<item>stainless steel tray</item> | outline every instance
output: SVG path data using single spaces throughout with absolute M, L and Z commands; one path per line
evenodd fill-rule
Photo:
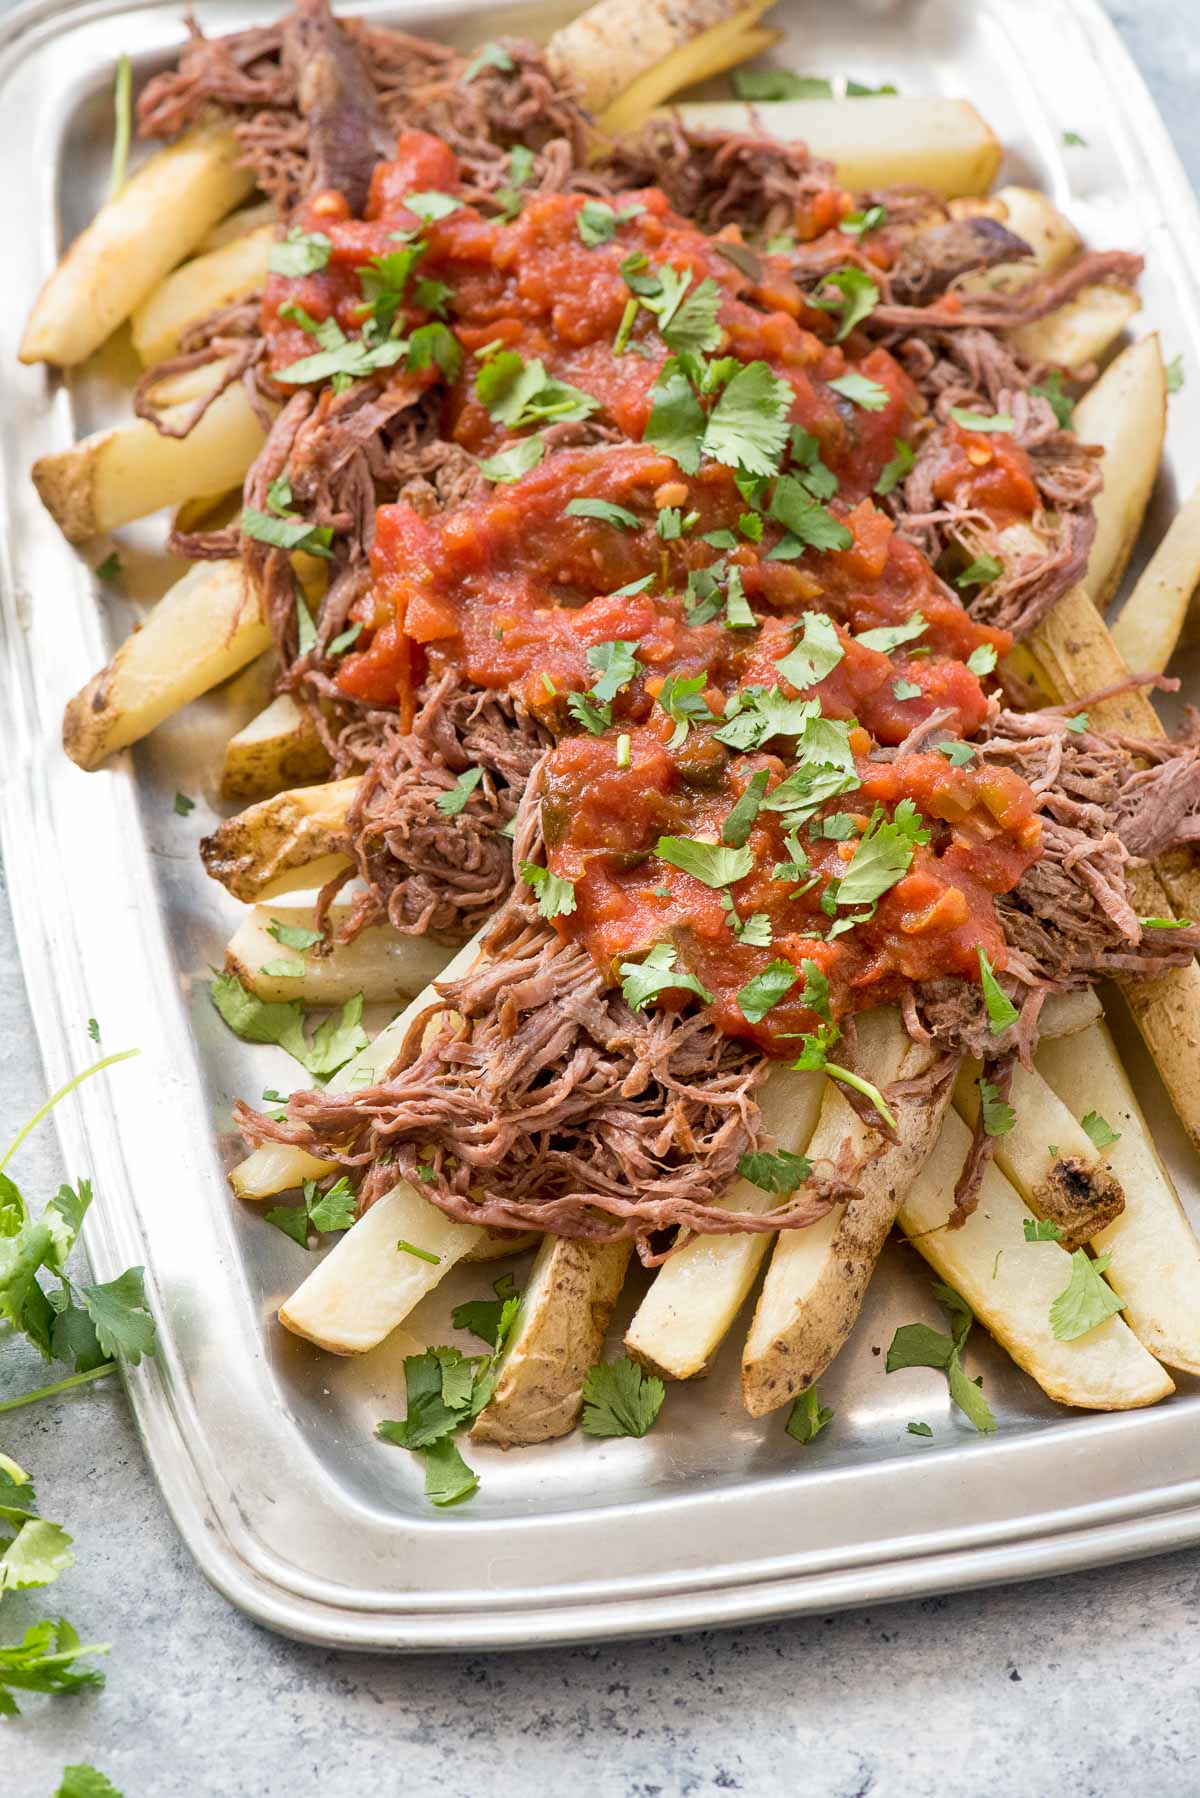
M 7 177 L 6 273 L 0 305 L 3 412 L 3 847 L 27 980 L 49 1078 L 56 1083 L 89 1059 L 86 1019 L 99 1018 L 106 1048 L 138 1044 L 142 1053 L 57 1112 L 67 1164 L 98 1182 L 87 1246 L 101 1278 L 144 1261 L 161 1332 L 161 1357 L 130 1375 L 130 1398 L 169 1508 L 204 1572 L 233 1601 L 270 1627 L 323 1644 L 405 1650 L 534 1644 L 673 1630 L 1004 1580 L 1141 1554 L 1200 1539 L 1200 1392 L 1193 1381 L 1157 1410 L 1110 1417 L 1067 1416 L 981 1336 L 972 1351 L 1001 1427 L 984 1440 L 951 1418 L 939 1374 L 884 1376 L 881 1355 L 897 1323 L 935 1313 L 923 1267 L 899 1246 L 889 1250 L 852 1341 L 821 1385 L 837 1421 L 811 1448 L 790 1442 L 778 1417 L 752 1424 L 736 1400 L 738 1331 L 710 1380 L 670 1390 L 661 1426 L 644 1442 L 573 1439 L 513 1455 L 473 1447 L 483 1489 L 469 1506 L 441 1515 L 424 1504 L 413 1459 L 372 1439 L 374 1421 L 397 1410 L 402 1356 L 414 1337 L 444 1338 L 450 1300 L 486 1289 L 487 1270 L 458 1272 L 386 1347 L 359 1362 L 337 1361 L 286 1336 L 272 1321 L 277 1302 L 305 1272 L 303 1252 L 228 1197 L 229 1098 L 291 1081 L 295 1068 L 281 1052 L 237 1045 L 211 1010 L 206 985 L 239 908 L 201 872 L 195 841 L 218 815 L 211 802 L 220 742 L 254 705 L 244 681 L 195 707 L 105 774 L 81 775 L 59 750 L 60 709 L 173 574 L 160 554 L 161 522 L 123 534 L 132 602 L 102 593 L 37 504 L 26 476 L 32 458 L 125 413 L 127 353 L 115 348 L 66 385 L 15 365 L 20 324 L 58 249 L 94 210 L 107 174 L 111 65 L 124 49 L 145 75 L 181 40 L 180 4 L 34 3 L 8 16 L 0 33 L 0 164 Z M 1144 320 L 1190 368 L 1193 386 L 1175 399 L 1153 527 L 1200 475 L 1200 216 L 1148 95 L 1095 0 L 780 1 L 789 64 L 974 98 L 1009 147 L 1005 176 L 1043 185 L 1096 246 L 1134 246 L 1147 254 Z M 491 6 L 381 6 L 398 23 L 467 41 L 508 29 L 544 30 L 569 8 Z M 1193 1214 L 1200 1215 L 1198 1168 L 1137 1044 L 1129 1044 L 1142 1095 Z M 218 0 L 199 9 L 205 27 L 226 30 L 274 10 Z M 934 1423 L 932 1446 L 904 1433 L 912 1416 Z M 186 820 L 172 810 L 177 788 L 200 801 Z M 1082 133 L 1088 148 L 1061 150 L 1066 129 Z

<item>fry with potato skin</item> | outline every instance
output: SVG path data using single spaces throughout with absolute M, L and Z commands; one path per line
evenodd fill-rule
M 207 872 L 238 899 L 254 902 L 287 871 L 301 868 L 319 858 L 344 853 L 344 830 L 347 811 L 359 781 L 355 776 L 324 784 L 293 789 L 262 801 L 227 820 L 201 842 L 200 851 Z

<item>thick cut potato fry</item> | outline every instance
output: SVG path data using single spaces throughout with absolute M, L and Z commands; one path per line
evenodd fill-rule
M 255 804 L 221 824 L 213 834 L 201 841 L 201 855 L 208 873 L 238 898 L 253 903 L 286 871 L 342 851 L 342 839 L 348 808 L 358 784 L 357 776 L 333 782 L 292 789 Z
M 602 115 L 599 122 L 605 131 L 615 135 L 638 131 L 656 108 L 677 93 L 771 49 L 782 38 L 782 33 L 758 27 L 756 23 L 770 0 L 753 0 L 752 4 L 684 44 L 664 60 L 635 80 Z
M 575 84 L 585 105 L 596 117 L 640 84 L 641 80 L 676 63 L 680 52 L 708 37 L 715 28 L 739 25 L 738 35 L 753 25 L 770 0 L 755 0 L 749 7 L 736 0 L 683 0 L 678 6 L 659 0 L 600 0 L 552 35 L 545 53 L 551 72 Z M 657 93 L 651 106 L 683 86 L 731 65 L 725 60 L 703 69 L 702 76 L 687 72 Z
M 626 1334 L 624 1344 L 631 1357 L 665 1378 L 686 1379 L 705 1373 L 748 1294 L 773 1238 L 768 1233 L 695 1236 L 660 1267 Z M 763 1114 L 763 1148 L 805 1151 L 819 1115 L 826 1082 L 821 1074 L 775 1067 L 758 1095 Z M 719 1203 L 728 1210 L 763 1212 L 778 1205 L 782 1199 L 741 1177 Z
M 263 200 L 245 205 L 230 213 L 211 228 L 195 246 L 195 253 L 199 255 L 222 248 L 229 243 L 265 225 L 274 224 L 277 218 L 276 209 L 271 201 Z
M 1016 349 L 1034 360 L 1075 370 L 1103 357 L 1140 310 L 1141 302 L 1136 290 L 1116 284 L 1097 284 L 1086 287 L 1049 315 L 1006 333 Z
M 1112 626 L 1112 638 L 1117 651 L 1128 666 L 1140 672 L 1161 672 L 1166 666 L 1182 632 L 1192 596 L 1200 582 L 1200 486 L 1178 511 L 1167 533 Z
M 932 1146 L 940 1113 L 949 1101 L 949 1084 L 944 1082 L 936 1103 L 908 1097 L 894 1103 L 898 1139 L 864 1162 L 857 1177 L 859 1197 L 807 1228 L 783 1232 L 777 1241 L 743 1354 L 743 1401 L 751 1415 L 760 1416 L 778 1407 L 815 1382 L 844 1343 L 858 1315 L 867 1284 L 907 1187 Z M 928 1051 L 906 1039 L 895 1012 L 887 1008 L 864 1019 L 860 1028 L 860 1070 L 881 1087 L 898 1077 L 914 1078 L 928 1066 Z M 847 1148 L 855 1163 L 880 1147 L 879 1137 L 860 1120 L 831 1081 L 810 1147 L 810 1158 L 838 1161 Z
M 853 191 L 892 184 L 916 184 L 947 198 L 988 192 L 1004 153 L 993 132 L 969 102 L 939 97 L 878 96 L 865 100 L 820 99 L 761 103 L 752 107 L 742 102 L 694 102 L 679 108 L 685 123 L 706 130 L 753 131 L 757 126 L 780 140 L 805 142 L 815 156 L 834 161 L 839 182 Z
M 521 1297 L 518 1321 L 506 1349 L 494 1394 L 472 1427 L 471 1438 L 508 1448 L 547 1441 L 567 1433 L 575 1426 L 582 1404 L 582 1387 L 588 1372 L 599 1358 L 611 1315 L 625 1278 L 632 1242 L 594 1243 L 546 1235 Z
M 1065 265 L 1081 249 L 1081 241 L 1073 226 L 1039 190 L 1017 186 L 1005 186 L 993 196 L 1004 207 L 1001 217 L 1010 230 L 1029 245 L 1032 256 L 1021 261 L 1000 264 L 964 277 L 958 284 L 961 291 L 972 293 L 1009 292 L 1024 285 L 1039 275 L 1050 273 Z
M 185 439 L 163 436 L 143 418 L 85 439 L 67 450 L 37 459 L 31 471 L 39 496 L 70 542 L 78 542 L 198 496 L 222 492 L 239 485 L 265 440 L 263 430 L 240 383 L 225 390 Z M 180 421 L 174 412 L 167 415 L 174 422 Z
M 329 757 L 312 723 L 289 693 L 279 695 L 226 743 L 221 785 L 223 798 L 247 800 L 268 796 L 303 782 L 320 780 L 329 770 Z
M 251 192 L 254 176 L 238 163 L 241 152 L 228 123 L 214 122 L 188 132 L 144 163 L 77 238 L 43 288 L 26 327 L 19 353 L 23 363 L 43 361 L 62 367 L 80 364 L 137 308 L 162 278 L 193 250 L 212 226 Z
M 279 1320 L 289 1331 L 335 1354 L 361 1354 L 381 1342 L 484 1234 L 478 1226 L 461 1224 L 449 1218 L 402 1180 L 347 1231 L 278 1312 Z M 438 1257 L 434 1263 L 397 1246 L 403 1241 Z
M 422 936 L 402 935 L 386 925 L 370 926 L 350 943 L 335 946 L 327 955 L 284 948 L 270 933 L 269 925 L 281 923 L 311 929 L 315 920 L 313 906 L 275 905 L 252 907 L 229 942 L 226 953 L 226 972 L 236 975 L 247 988 L 265 1001 L 298 1000 L 311 1007 L 342 1005 L 360 992 L 367 1003 L 397 1001 L 414 995 L 438 977 L 455 953 L 454 948 Z M 336 928 L 350 910 L 348 903 L 333 906 L 330 919 Z
M 1160 1361 L 1192 1373 L 1200 1373 L 1200 1246 L 1161 1158 L 1106 1024 L 1100 1022 L 1070 1042 L 1041 1043 L 1036 1065 L 1063 1101 L 1077 1114 L 1095 1110 L 1121 1135 L 1103 1154 L 1123 1184 L 1127 1199 L 1125 1211 L 1093 1240 L 1093 1249 L 1112 1258 L 1106 1278 L 1126 1303 L 1125 1319 L 1146 1348 Z
M 249 663 L 270 641 L 257 594 L 249 587 L 238 561 L 196 563 L 155 607 L 141 627 L 133 632 L 106 666 L 69 703 L 64 714 L 63 743 L 68 755 L 82 768 L 94 771 L 110 755 L 147 735 L 160 722 Z
M 1196 961 L 1152 979 L 1130 979 L 1118 982 L 1182 1122 L 1200 1149 L 1200 965 Z M 1036 628 L 1029 641 L 1041 685 L 1061 704 L 1118 683 L 1128 672 L 1099 613 L 1082 588 L 1069 590 Z M 1135 865 L 1127 869 L 1132 898 L 1138 916 L 1166 916 L 1177 903 L 1186 917 L 1199 918 L 1196 870 L 1186 856 L 1173 854 L 1148 867 Z M 1144 691 L 1132 690 L 1092 705 L 1089 715 L 1097 727 L 1149 738 L 1164 736 L 1163 726 Z
M 1103 1015 L 1102 1005 L 1093 988 L 1085 988 L 1080 990 L 1049 994 L 1044 1003 L 1038 1021 L 1040 1037 L 1044 1039 L 1070 1036 L 1098 1021 Z
M 182 334 L 190 324 L 261 289 L 266 281 L 268 256 L 275 237 L 275 227 L 267 223 L 181 265 L 167 276 L 135 311 L 130 324 L 133 346 L 144 366 L 149 367 L 177 353 Z
M 1008 1099 L 1017 1118 L 1013 1129 L 995 1139 L 995 1162 L 1035 1214 L 1058 1225 L 1064 1249 L 1072 1250 L 1089 1242 L 1125 1208 L 1123 1189 L 1072 1114 L 1040 1074 L 1015 1065 Z M 961 1067 L 954 1091 L 954 1108 L 974 1128 L 979 1109 L 980 1063 L 966 1060 Z
M 233 1169 L 229 1177 L 235 1195 L 244 1200 L 264 1200 L 301 1183 L 305 1179 L 317 1178 L 334 1170 L 334 1163 L 320 1160 L 293 1146 L 269 1143 L 255 1150 Z M 431 985 L 418 994 L 378 1035 L 331 1079 L 328 1090 L 335 1092 L 353 1090 L 383 1078 L 399 1052 L 412 1022 L 438 997 Z M 464 946 L 443 969 L 440 978 L 451 981 L 467 973 L 477 959 L 486 926 Z
M 540 1240 L 536 1234 L 531 1232 L 520 1233 L 487 1229 L 482 1232 L 480 1240 L 463 1258 L 465 1262 L 476 1263 L 492 1262 L 522 1253 Z
M 968 1302 L 979 1320 L 1052 1400 L 1085 1409 L 1116 1410 L 1151 1404 L 1173 1392 L 1173 1382 L 1118 1315 L 1072 1341 L 1058 1341 L 1050 1325 L 1050 1306 L 1069 1283 L 1071 1257 L 1055 1242 L 1026 1242 L 1023 1225 L 1032 1216 L 1011 1184 L 994 1164 L 986 1171 L 977 1209 L 960 1229 L 946 1229 L 955 1183 L 969 1148 L 970 1134 L 953 1110 L 945 1118 L 937 1144 L 904 1198 L 899 1219 L 903 1230 L 940 1277 Z
M 1127 347 L 1093 385 L 1075 408 L 1074 429 L 1080 441 L 1103 446 L 1104 487 L 1095 504 L 1097 525 L 1084 586 L 1101 612 L 1114 593 L 1138 535 L 1159 465 L 1166 425 L 1166 394 L 1165 375 L 1157 335 L 1151 334 Z

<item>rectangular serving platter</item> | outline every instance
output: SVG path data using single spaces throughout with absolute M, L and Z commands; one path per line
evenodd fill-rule
M 0 32 L 0 165 L 7 173 L 10 246 L 0 307 L 3 420 L 3 851 L 26 978 L 48 1079 L 55 1086 L 94 1056 L 85 1023 L 98 1018 L 105 1050 L 137 1046 L 141 1056 L 86 1086 L 56 1113 L 67 1166 L 97 1182 L 86 1242 L 99 1278 L 143 1262 L 160 1328 L 161 1354 L 129 1375 L 130 1400 L 168 1507 L 205 1574 L 235 1603 L 269 1627 L 328 1646 L 416 1650 L 534 1645 L 691 1628 L 983 1584 L 1125 1558 L 1200 1540 L 1200 1385 L 1179 1375 L 1177 1397 L 1151 1411 L 1091 1417 L 1057 1409 L 978 1331 L 970 1351 L 1000 1425 L 984 1439 L 950 1413 L 943 1379 L 931 1371 L 884 1377 L 882 1354 L 898 1323 L 937 1315 L 922 1262 L 897 1244 L 889 1247 L 852 1340 L 820 1385 L 836 1423 L 805 1449 L 784 1436 L 782 1415 L 752 1423 L 737 1400 L 740 1325 L 708 1380 L 671 1388 L 659 1427 L 643 1441 L 568 1440 L 516 1453 L 471 1447 L 482 1488 L 471 1504 L 440 1514 L 423 1501 L 415 1459 L 374 1440 L 374 1422 L 403 1408 L 402 1358 L 417 1343 L 451 1339 L 449 1305 L 487 1289 L 494 1267 L 458 1269 L 383 1348 L 358 1361 L 334 1359 L 284 1334 L 273 1313 L 311 1264 L 297 1246 L 231 1199 L 224 1173 L 239 1151 L 228 1114 L 232 1097 L 295 1082 L 283 1052 L 240 1045 L 212 1011 L 207 986 L 240 908 L 202 872 L 195 843 L 222 813 L 214 798 L 223 740 L 262 702 L 252 676 L 237 679 L 96 776 L 78 772 L 59 748 L 61 708 L 178 572 L 161 553 L 162 519 L 122 533 L 125 595 L 103 590 L 38 505 L 26 472 L 33 458 L 126 415 L 133 354 L 120 338 L 66 383 L 15 363 L 20 326 L 56 255 L 95 211 L 108 174 L 112 63 L 126 50 L 140 79 L 166 63 L 183 36 L 179 4 L 39 4 L 11 13 Z M 1157 329 L 1194 378 L 1171 407 L 1167 454 L 1146 533 L 1153 540 L 1200 472 L 1200 214 L 1148 94 L 1095 0 L 779 1 L 785 65 L 973 99 L 1008 147 L 1002 178 L 1043 186 L 1095 247 L 1135 247 L 1148 259 L 1138 330 Z M 360 7 L 407 28 L 468 43 L 513 30 L 543 37 L 573 8 L 482 4 Z M 1135 1035 L 1118 1017 L 1128 1065 L 1193 1218 L 1200 1221 L 1200 1172 Z M 275 10 L 220 0 L 196 9 L 207 31 L 233 30 Z M 613 1330 L 614 1350 L 641 1286 L 634 1277 Z M 906 1434 L 911 1417 L 931 1422 L 932 1444 Z M 176 790 L 199 801 L 186 819 L 173 810 Z M 1062 149 L 1065 130 L 1084 136 L 1086 148 Z

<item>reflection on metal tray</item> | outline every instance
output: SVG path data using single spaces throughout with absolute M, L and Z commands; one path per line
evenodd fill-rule
M 212 1012 L 206 987 L 238 908 L 201 870 L 195 841 L 212 823 L 219 746 L 255 703 L 239 682 L 187 711 L 103 775 L 81 775 L 58 748 L 60 709 L 173 573 L 159 552 L 161 521 L 126 533 L 129 598 L 96 602 L 88 572 L 36 503 L 26 472 L 33 458 L 126 413 L 130 351 L 111 345 L 68 386 L 14 365 L 19 327 L 56 253 L 102 197 L 109 150 L 109 91 L 115 50 L 130 51 L 141 75 L 162 64 L 183 36 L 178 5 L 40 4 L 10 15 L 0 36 L 0 165 L 10 172 L 10 241 L 21 245 L 0 299 L 5 377 L 5 861 L 48 1075 L 55 1084 L 85 1059 L 87 1017 L 100 1019 L 106 1047 L 139 1044 L 143 1055 L 59 1110 L 68 1163 L 98 1182 L 87 1241 L 100 1278 L 144 1261 L 161 1325 L 162 1356 L 130 1374 L 131 1395 L 152 1462 L 179 1527 L 207 1574 L 231 1599 L 268 1625 L 323 1644 L 404 1649 L 516 1645 L 682 1628 L 1004 1579 L 1142 1553 L 1200 1538 L 1200 1394 L 1181 1377 L 1179 1396 L 1153 1411 L 1097 1418 L 1060 1412 L 980 1334 L 975 1352 L 1000 1429 L 984 1440 L 950 1417 L 941 1376 L 917 1371 L 885 1380 L 880 1352 L 900 1322 L 932 1314 L 927 1276 L 910 1251 L 889 1249 L 853 1338 L 821 1385 L 838 1423 L 804 1450 L 785 1436 L 780 1415 L 753 1424 L 738 1403 L 736 1332 L 709 1379 L 672 1390 L 662 1424 L 644 1441 L 569 1440 L 518 1453 L 472 1447 L 483 1488 L 471 1505 L 442 1515 L 426 1507 L 413 1460 L 373 1440 L 374 1421 L 397 1410 L 404 1348 L 445 1335 L 450 1304 L 485 1285 L 484 1270 L 460 1269 L 384 1348 L 359 1362 L 337 1361 L 286 1336 L 272 1321 L 277 1302 L 297 1282 L 298 1248 L 228 1197 L 229 1099 L 291 1080 L 283 1052 L 239 1045 Z M 1043 185 L 1092 244 L 1145 252 L 1144 327 L 1161 331 L 1167 356 L 1200 352 L 1200 218 L 1147 94 L 1094 0 L 935 0 L 891 5 L 779 0 L 783 62 L 974 99 L 1009 148 L 1004 177 Z M 543 34 L 570 8 L 380 7 L 398 24 L 467 41 L 511 29 Z M 1200 407 L 1175 400 L 1152 529 L 1200 475 Z M 1196 1167 L 1137 1042 L 1126 1043 L 1139 1090 L 1188 1204 L 1200 1203 Z M 227 31 L 271 10 L 219 2 L 199 8 L 206 28 Z M 934 1446 L 905 1433 L 911 1416 L 935 1422 Z M 177 788 L 200 800 L 187 820 L 171 806 Z M 1067 128 L 1087 138 L 1066 162 L 1059 146 Z

